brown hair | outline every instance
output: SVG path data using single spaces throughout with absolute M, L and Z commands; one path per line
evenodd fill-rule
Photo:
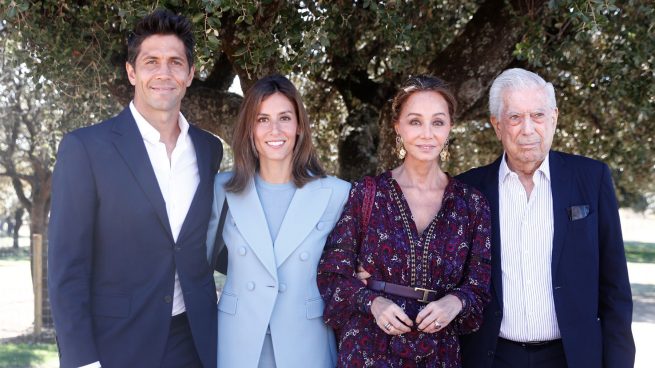
M 183 16 L 175 14 L 169 10 L 161 9 L 153 12 L 142 19 L 136 25 L 134 30 L 128 37 L 128 54 L 127 59 L 128 63 L 134 66 L 142 43 L 147 38 L 153 35 L 175 35 L 182 41 L 185 47 L 186 58 L 190 69 L 194 64 L 194 46 L 195 42 L 192 25 L 188 19 Z
M 254 175 L 259 165 L 258 155 L 254 143 L 254 134 L 256 119 L 262 101 L 275 93 L 280 93 L 289 99 L 294 106 L 298 124 L 298 135 L 293 152 L 292 167 L 292 174 L 294 183 L 299 189 L 315 178 L 327 176 L 320 164 L 311 138 L 310 122 L 299 93 L 293 84 L 284 76 L 276 74 L 261 78 L 246 92 L 239 111 L 232 141 L 232 147 L 234 151 L 234 173 L 230 180 L 225 184 L 225 190 L 232 192 L 242 192 L 248 183 Z
M 414 93 L 430 91 L 438 93 L 444 98 L 447 103 L 451 121 L 452 124 L 457 107 L 457 102 L 453 93 L 447 84 L 442 79 L 427 75 L 418 75 L 409 78 L 402 84 L 392 101 L 392 123 L 395 124 L 399 119 L 402 108 L 409 97 Z

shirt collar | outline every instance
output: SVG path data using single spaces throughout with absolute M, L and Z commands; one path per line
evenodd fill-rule
M 508 175 L 514 172 L 507 165 L 506 157 L 506 153 L 504 153 L 500 164 L 499 171 L 499 180 L 501 183 L 505 181 Z M 545 158 L 541 164 L 538 168 L 535 173 L 540 172 L 550 182 L 550 174 L 549 157 L 548 153 Z
M 159 143 L 161 136 L 158 130 L 151 125 L 138 111 L 135 106 L 133 100 L 129 105 L 130 110 L 134 118 L 140 133 L 143 139 L 151 143 Z M 181 112 L 179 114 L 178 123 L 180 130 L 180 134 L 177 141 L 179 145 L 184 143 L 188 134 L 189 124 Z

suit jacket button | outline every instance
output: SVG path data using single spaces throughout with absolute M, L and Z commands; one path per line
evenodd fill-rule
M 279 292 L 282 293 L 286 291 L 287 287 L 288 286 L 284 283 L 281 283 L 279 286 Z
M 181 249 L 181 247 L 179 246 L 175 246 L 174 249 L 176 251 L 180 251 Z
M 244 256 L 245 256 L 247 252 L 246 248 L 242 246 L 242 247 L 239 248 L 238 253 L 239 255 Z
M 502 314 L 501 311 L 497 311 L 493 314 L 497 317 L 501 317 Z
M 317 230 L 323 230 L 323 229 L 325 226 L 323 222 L 318 222 L 316 226 Z
M 309 253 L 307 252 L 302 252 L 299 256 L 300 260 L 303 261 L 307 261 L 309 258 Z
M 173 298 L 171 297 L 173 296 L 167 295 L 164 298 L 164 302 L 167 303 L 171 303 Z
M 493 357 L 494 355 L 494 351 L 488 351 L 487 355 L 490 357 Z
M 249 291 L 253 291 L 255 288 L 255 283 L 251 281 L 252 282 L 248 282 L 247 287 L 247 288 Z

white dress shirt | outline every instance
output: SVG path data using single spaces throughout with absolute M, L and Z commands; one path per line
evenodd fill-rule
M 552 197 L 548 155 L 532 176 L 534 187 L 529 197 L 517 174 L 509 169 L 504 154 L 499 170 L 499 206 L 503 307 L 503 317 L 500 328 L 500 337 L 510 340 L 524 342 L 546 341 L 561 338 L 558 326 L 553 297 L 551 265 L 554 227 Z

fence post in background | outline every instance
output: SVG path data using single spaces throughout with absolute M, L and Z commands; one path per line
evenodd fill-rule
M 33 249 L 32 262 L 33 270 L 32 268 L 34 295 L 34 334 L 40 334 L 42 330 L 43 318 L 42 302 L 43 298 L 43 283 L 42 279 L 43 273 L 43 253 L 42 234 L 33 234 Z

